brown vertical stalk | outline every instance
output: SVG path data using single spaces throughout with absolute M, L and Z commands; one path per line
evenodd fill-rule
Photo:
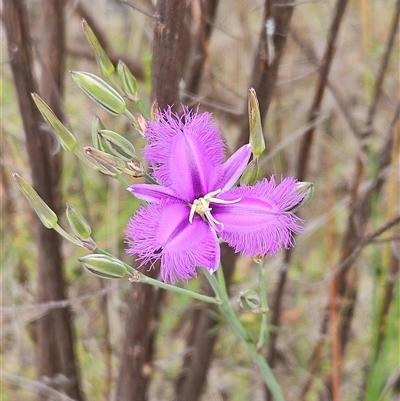
M 204 389 L 207 374 L 212 358 L 214 346 L 218 336 L 215 328 L 219 322 L 212 315 L 216 312 L 216 307 L 203 303 L 199 308 L 193 307 L 191 311 L 191 331 L 187 340 L 187 350 L 176 386 L 175 401 L 195 401 L 199 399 Z M 224 243 L 221 246 L 221 261 L 225 277 L 227 288 L 229 288 L 231 283 L 237 256 L 231 248 Z M 206 280 L 202 280 L 202 289 L 205 294 L 211 296 L 215 295 Z
M 163 292 L 149 285 L 136 283 L 132 285 L 128 300 L 129 307 L 125 329 L 125 337 L 117 386 L 116 401 L 141 401 L 147 399 L 147 393 L 150 377 L 156 331 L 160 315 L 160 307 L 163 297 Z M 152 71 L 152 97 L 157 100 L 160 108 L 164 108 L 168 105 L 175 104 L 179 101 L 178 83 L 181 78 L 181 58 L 180 45 L 182 37 L 185 9 L 185 2 L 181 1 L 169 2 L 165 0 L 160 0 L 157 4 L 157 18 L 155 23 L 154 32 Z M 158 272 L 153 269 L 150 273 L 154 276 Z
M 317 88 L 308 117 L 308 123 L 314 122 L 318 115 L 327 84 L 327 81 L 335 52 L 336 42 L 342 20 L 344 15 L 348 0 L 338 0 L 336 4 L 336 9 L 332 23 L 330 28 L 328 41 L 318 79 Z M 313 123 L 305 134 L 299 152 L 297 167 L 297 177 L 301 182 L 305 179 L 309 165 L 308 161 L 315 130 L 315 126 Z
M 11 58 L 11 66 L 14 78 L 22 120 L 26 137 L 26 142 L 32 173 L 33 186 L 48 205 L 54 210 L 58 210 L 60 204 L 58 183 L 60 170 L 59 165 L 58 155 L 54 156 L 54 144 L 52 136 L 39 128 L 43 121 L 31 98 L 30 93 L 36 90 L 32 69 L 32 58 L 29 46 L 31 39 L 29 35 L 27 13 L 22 0 L 4 0 L 4 19 Z M 41 380 L 46 379 L 46 384 L 63 391 L 71 397 L 77 400 L 83 399 L 80 389 L 79 380 L 74 354 L 71 327 L 71 316 L 68 308 L 63 308 L 50 311 L 38 321 L 38 373 Z M 59 237 L 57 233 L 38 224 L 38 302 L 54 301 L 65 299 L 65 286 L 62 274 L 62 262 Z M 62 55 L 55 50 L 56 38 L 47 38 L 43 49 L 50 52 L 54 57 L 61 57 L 52 65 L 46 64 L 55 74 L 54 79 L 61 83 L 62 67 L 56 63 L 62 62 Z M 64 375 L 64 382 L 61 386 L 56 384 L 56 377 L 60 375 Z M 61 43 L 57 43 L 63 48 L 63 35 L 59 36 L 52 31 Z M 46 95 L 53 100 L 52 89 L 47 88 Z M 50 18 L 58 18 L 55 6 Z M 47 23 L 55 27 L 57 23 L 54 19 Z M 40 400 L 48 400 L 43 395 Z
M 264 120 L 268 110 L 277 80 L 278 72 L 281 59 L 283 55 L 295 2 L 291 0 L 284 0 L 279 2 L 279 6 L 274 5 L 274 0 L 266 0 L 264 8 L 264 16 L 259 37 L 258 47 L 253 65 L 251 78 L 249 86 L 254 88 L 257 94 L 260 110 L 262 120 Z M 249 142 L 249 129 L 247 116 L 248 112 L 246 103 L 242 114 L 240 134 L 236 144 L 237 149 L 238 148 Z M 272 41 L 267 37 L 266 30 L 266 23 L 273 20 L 275 25 L 275 30 Z M 272 58 L 269 50 L 273 44 L 274 57 Z
M 184 76 L 185 82 L 185 88 L 189 95 L 197 93 L 200 83 L 207 56 L 208 46 L 212 30 L 212 25 L 215 17 L 218 4 L 218 0 L 200 0 L 200 21 L 198 29 L 193 40 Z M 188 100 L 186 97 L 184 101 Z
M 155 311 L 157 292 L 155 288 L 146 284 L 134 283 L 127 298 L 128 312 L 126 319 L 125 331 L 120 368 L 118 376 L 116 396 L 116 401 L 139 401 L 146 400 L 151 371 L 151 363 L 152 355 L 148 352 L 153 348 L 152 341 L 154 340 L 152 331 L 154 326 L 152 318 Z M 155 276 L 155 270 L 152 270 L 152 275 Z
M 355 120 L 349 111 L 349 106 L 348 101 L 344 97 L 339 91 L 334 83 L 327 77 L 327 87 L 330 91 L 332 95 L 335 99 L 338 107 L 341 111 L 349 127 L 352 131 L 355 136 L 359 136 L 359 130 L 355 121 Z M 290 33 L 294 41 L 301 49 L 313 65 L 317 65 L 319 62 L 317 55 L 311 43 L 303 38 L 298 30 L 292 25 Z
M 154 29 L 153 53 L 152 72 L 152 98 L 157 99 L 160 109 L 179 101 L 179 81 L 182 77 L 181 65 L 182 67 L 181 59 L 182 55 L 181 48 L 184 23 L 185 11 L 186 6 L 184 1 L 179 0 L 171 1 L 161 0 L 157 2 L 157 18 Z
M 321 104 L 327 83 L 328 76 L 335 51 L 336 42 L 341 22 L 343 18 L 348 0 L 337 0 L 335 12 L 330 28 L 328 41 L 320 71 L 316 90 L 311 108 L 308 117 L 308 123 L 311 123 L 310 128 L 305 135 L 299 153 L 297 168 L 297 177 L 301 182 L 305 179 L 309 163 L 308 162 L 309 155 L 313 141 L 315 128 L 315 124 L 312 124 L 318 116 Z M 287 279 L 288 269 L 289 271 L 292 252 L 288 250 L 285 254 L 285 258 L 273 299 L 271 308 L 272 312 L 271 325 L 276 326 L 280 326 L 281 307 L 282 299 Z M 270 337 L 268 356 L 269 364 L 273 367 L 276 361 L 276 343 L 278 335 L 278 331 L 274 331 Z

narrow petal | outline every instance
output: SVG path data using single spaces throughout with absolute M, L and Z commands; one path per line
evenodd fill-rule
M 243 172 L 248 164 L 251 153 L 251 145 L 247 144 L 238 149 L 223 165 L 223 172 L 221 173 L 223 176 L 222 182 L 219 183 L 219 188 L 224 192 L 231 188 L 240 177 Z
M 143 200 L 150 203 L 158 203 L 164 200 L 169 199 L 176 202 L 184 202 L 170 189 L 159 185 L 147 184 L 134 184 L 128 188 L 129 193 L 130 192 L 139 199 Z
M 288 205 L 295 205 L 299 200 L 300 195 L 296 192 L 296 180 L 289 178 L 285 179 L 277 187 L 273 176 L 270 181 L 265 179 L 253 187 L 245 186 L 235 188 L 221 195 L 220 198 L 227 200 L 242 198 L 239 202 L 232 204 L 211 204 L 213 217 L 223 224 L 223 231 L 219 236 L 237 251 L 251 257 L 258 256 L 263 257 L 267 254 L 273 255 L 283 247 L 287 249 L 294 245 L 293 233 L 299 233 L 301 229 L 301 221 L 294 213 L 284 212 Z
M 218 267 L 220 254 L 219 245 L 216 235 L 200 217 L 195 217 L 191 225 L 188 220 L 189 208 L 180 203 L 162 202 L 150 204 L 147 208 L 141 207 L 133 218 L 129 221 L 126 233 L 127 253 L 131 255 L 136 254 L 141 261 L 141 266 L 148 263 L 154 264 L 157 260 L 161 260 L 161 276 L 163 281 L 175 283 L 177 279 L 186 280 L 196 275 L 196 267 L 206 267 L 211 273 Z
M 211 121 L 211 113 L 197 113 L 191 112 L 184 108 L 184 114 L 180 117 L 169 109 L 161 113 L 160 119 L 149 123 L 146 133 L 147 145 L 144 152 L 146 160 L 151 163 L 154 170 L 154 176 L 164 185 L 181 194 L 183 198 L 190 201 L 210 191 L 210 183 L 215 181 L 214 177 L 218 174 L 216 171 L 222 163 L 224 151 L 224 145 L 217 128 Z

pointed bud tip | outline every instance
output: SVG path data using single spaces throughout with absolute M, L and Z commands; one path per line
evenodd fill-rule
M 117 71 L 119 79 L 121 83 L 122 88 L 126 95 L 131 101 L 138 102 L 140 98 L 137 91 L 137 80 L 127 66 L 123 61 L 119 60 L 117 67 Z
M 69 131 L 59 119 L 53 111 L 41 97 L 35 93 L 31 93 L 32 97 L 35 104 L 45 121 L 50 125 L 58 140 L 61 145 L 65 150 L 72 151 L 76 149 L 77 145 L 77 141 L 73 134 Z
M 287 211 L 293 212 L 292 213 L 296 212 L 308 204 L 311 200 L 313 196 L 314 192 L 314 184 L 310 182 L 297 182 L 296 192 L 300 193 L 303 197 L 301 201 L 296 205 Z
M 66 213 L 67 219 L 74 233 L 78 239 L 83 240 L 89 240 L 92 232 L 92 230 L 88 222 L 80 212 L 72 205 L 67 203 Z
M 54 211 L 48 206 L 34 189 L 17 173 L 11 174 L 19 186 L 22 192 L 41 221 L 43 225 L 47 228 L 51 229 L 56 227 L 58 223 L 58 218 Z
M 255 90 L 252 88 L 249 89 L 248 106 L 249 125 L 250 139 L 250 143 L 252 148 L 252 152 L 255 157 L 259 157 L 263 153 L 265 149 L 265 142 L 262 127 L 260 114 L 259 105 Z

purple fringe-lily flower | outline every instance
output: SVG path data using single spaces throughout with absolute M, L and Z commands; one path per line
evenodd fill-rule
M 296 191 L 297 181 L 293 178 L 285 178 L 277 185 L 273 176 L 270 180 L 264 179 L 253 186 L 234 187 L 248 163 L 251 153 L 250 145 L 242 146 L 223 164 L 225 146 L 215 125 L 211 120 L 211 113 L 190 112 L 185 108 L 181 118 L 169 108 L 161 113 L 158 120 L 149 122 L 146 131 L 147 144 L 144 150 L 144 157 L 153 169 L 153 177 L 161 184 L 134 184 L 128 190 L 136 197 L 147 202 L 148 207 L 141 207 L 130 220 L 126 232 L 127 254 L 137 255 L 142 265 L 160 260 L 161 280 L 174 283 L 178 279 L 186 280 L 196 275 L 196 267 L 203 267 L 212 273 L 218 268 L 220 261 L 219 238 L 226 242 L 236 251 L 251 257 L 261 258 L 268 254 L 273 255 L 282 247 L 289 248 L 294 245 L 293 233 L 299 233 L 301 220 L 292 213 L 288 211 L 302 200 L 303 195 Z

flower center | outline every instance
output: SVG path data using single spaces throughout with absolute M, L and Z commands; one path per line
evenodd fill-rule
M 195 213 L 201 216 L 203 220 L 207 221 L 214 230 L 218 232 L 223 230 L 223 224 L 214 218 L 211 213 L 212 209 L 209 205 L 212 201 L 213 203 L 226 204 L 231 204 L 239 202 L 243 198 L 239 198 L 234 200 L 225 200 L 214 197 L 221 192 L 221 189 L 218 189 L 207 194 L 203 197 L 194 200 L 192 204 L 188 204 L 191 208 L 189 216 L 189 222 L 192 224 Z

